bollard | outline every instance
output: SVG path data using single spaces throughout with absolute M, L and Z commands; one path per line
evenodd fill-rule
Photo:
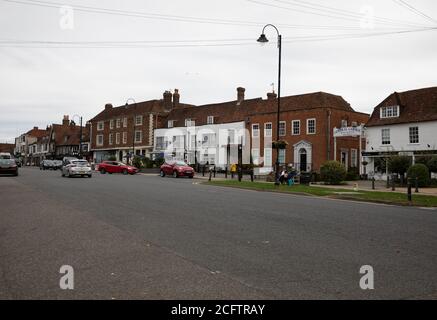
M 372 190 L 375 190 L 375 179 L 373 176 L 372 181 Z
M 395 191 L 395 179 L 393 174 L 392 176 L 392 177 L 391 181 L 392 179 L 391 183 L 392 187 L 392 191 Z
M 202 175 L 204 178 L 205 174 L 205 165 L 203 165 L 202 168 Z
M 210 167 L 209 172 L 209 181 L 211 181 L 212 175 L 212 171 Z
M 387 173 L 387 179 L 386 188 L 388 189 L 390 186 L 390 177 Z
M 412 200 L 412 188 L 411 179 L 408 179 L 408 188 L 407 192 L 408 198 L 409 203 L 411 204 Z
M 228 177 L 228 166 L 226 166 L 225 173 L 225 179 L 229 178 Z
M 216 166 L 214 164 L 214 179 L 216 176 Z
M 419 193 L 419 186 L 418 177 L 416 177 L 415 180 L 415 193 Z
M 254 182 L 254 172 L 252 169 L 250 174 L 251 180 L 251 182 Z

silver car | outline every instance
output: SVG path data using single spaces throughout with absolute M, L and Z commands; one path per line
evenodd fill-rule
M 64 165 L 62 168 L 62 176 L 64 177 L 68 177 L 79 176 L 84 177 L 86 176 L 90 178 L 92 177 L 92 169 L 89 163 L 85 160 L 70 160 L 68 164 Z

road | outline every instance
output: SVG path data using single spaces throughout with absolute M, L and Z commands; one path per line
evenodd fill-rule
M 62 178 L 60 172 L 43 171 L 33 168 L 22 168 L 19 177 L 0 177 L 0 298 L 7 299 L 315 299 L 437 299 L 437 211 L 252 191 L 201 185 L 198 180 L 165 178 L 141 175 L 132 176 L 95 174 L 92 179 Z M 74 270 L 74 290 L 61 290 L 59 286 L 61 265 L 71 265 Z M 369 264 L 374 270 L 374 290 L 361 290 L 359 268 Z

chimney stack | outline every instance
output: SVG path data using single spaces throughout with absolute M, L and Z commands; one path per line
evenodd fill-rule
M 112 104 L 108 103 L 106 104 L 105 105 L 105 110 L 111 109 L 113 106 Z
M 180 97 L 180 95 L 178 89 L 174 89 L 173 100 L 173 106 L 176 107 L 179 105 Z
M 69 124 L 69 117 L 68 115 L 64 115 L 62 123 L 63 126 L 68 126 Z
M 245 88 L 241 87 L 238 87 L 237 90 L 237 102 L 240 103 L 243 101 L 244 101 L 245 97 Z
M 277 97 L 277 95 L 273 89 L 273 92 L 271 92 L 267 93 L 267 100 L 275 100 Z
M 166 90 L 163 94 L 163 105 L 166 110 L 170 110 L 172 107 L 172 93 L 170 91 Z
M 33 129 L 35 130 L 38 130 L 38 127 L 36 126 L 35 125 Z

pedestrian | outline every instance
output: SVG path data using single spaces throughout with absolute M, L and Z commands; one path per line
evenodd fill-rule
M 233 180 L 234 176 L 234 175 L 237 171 L 237 166 L 236 164 L 232 164 L 231 167 L 231 177 Z

